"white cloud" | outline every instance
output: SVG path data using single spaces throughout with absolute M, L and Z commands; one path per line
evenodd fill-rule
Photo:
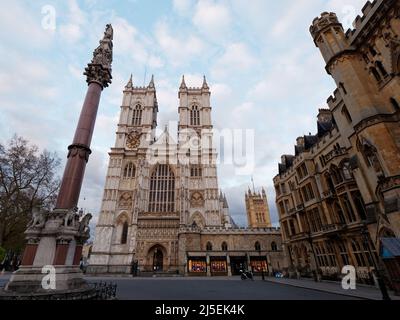
M 25 47 L 45 48 L 50 43 L 53 38 L 53 32 L 48 32 L 41 27 L 41 20 L 36 18 L 28 8 L 20 2 L 16 1 L 2 1 L 0 13 L 0 35 L 3 45 L 6 40 L 17 45 L 23 43 Z
M 191 61 L 195 57 L 201 56 L 206 47 L 202 40 L 194 35 L 188 34 L 173 34 L 170 30 L 168 24 L 164 21 L 160 21 L 156 26 L 155 32 L 155 36 L 157 40 L 158 44 L 163 52 L 168 58 L 169 62 L 174 66 L 184 65 Z
M 126 20 L 120 17 L 116 17 L 113 22 L 114 34 L 114 49 L 116 54 L 122 56 L 127 56 L 134 60 L 134 61 L 143 65 L 147 65 L 152 68 L 159 68 L 163 66 L 163 62 L 161 58 L 157 56 L 150 52 L 150 49 L 153 45 L 152 41 L 145 37 L 140 34 L 135 27 Z
M 195 12 L 193 19 L 193 22 L 200 32 L 202 32 L 207 38 L 215 40 L 225 38 L 230 29 L 232 21 L 231 13 L 228 7 L 221 3 L 218 3 L 212 0 L 199 0 L 196 7 Z
M 220 78 L 232 73 L 239 72 L 239 73 L 249 71 L 257 62 L 256 58 L 245 43 L 239 43 L 233 43 L 227 46 L 223 55 L 219 58 L 218 58 L 212 71 L 213 75 Z
M 326 6 L 327 11 L 335 12 L 338 16 L 345 29 L 353 27 L 352 24 L 358 14 L 361 14 L 361 8 L 365 5 L 366 1 L 364 0 L 330 0 Z
M 194 0 L 173 0 L 173 7 L 174 9 L 178 14 L 183 16 L 188 14 L 191 10 L 194 3 Z
M 81 10 L 76 0 L 68 0 L 68 8 L 67 23 L 60 26 L 59 30 L 61 37 L 67 41 L 68 43 L 73 44 L 81 40 L 84 34 L 83 30 L 83 26 L 87 23 L 87 17 L 85 13 Z

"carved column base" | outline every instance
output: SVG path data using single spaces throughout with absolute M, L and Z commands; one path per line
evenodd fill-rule
M 22 267 L 13 274 L 9 282 L 5 288 L 5 292 L 17 294 L 55 294 L 62 291 L 85 290 L 89 289 L 87 282 L 83 279 L 83 275 L 80 269 L 76 267 L 62 266 L 56 266 L 55 282 L 56 288 L 55 290 L 46 290 L 42 284 L 43 278 L 47 276 L 47 273 L 42 273 L 42 267 Z

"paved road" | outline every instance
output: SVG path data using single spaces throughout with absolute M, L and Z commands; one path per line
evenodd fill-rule
M 267 282 L 261 280 L 251 281 L 243 281 L 239 279 L 223 279 L 219 280 L 197 279 L 190 278 L 174 279 L 169 278 L 159 279 L 114 279 L 106 278 L 102 279 L 98 278 L 95 279 L 89 278 L 88 281 L 112 281 L 118 285 L 118 298 L 124 300 L 354 300 L 354 298 L 345 296 L 289 286 L 282 284 Z
M 121 300 L 355 300 L 350 297 L 308 289 L 294 287 L 282 284 L 268 282 L 257 279 L 254 281 L 243 281 L 238 278 L 206 278 L 202 279 L 194 278 L 138 278 L 134 279 L 130 278 L 86 278 L 91 282 L 97 282 L 104 281 L 116 283 L 118 285 L 117 298 Z M 4 275 L 0 277 L 0 286 L 4 286 L 9 279 L 9 275 Z

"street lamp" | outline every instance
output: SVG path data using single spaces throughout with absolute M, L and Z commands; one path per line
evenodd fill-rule
M 366 247 L 368 248 L 369 254 L 373 263 L 375 271 L 376 271 L 376 276 L 380 291 L 381 291 L 383 300 L 391 300 L 387 290 L 386 285 L 383 279 L 382 274 L 377 262 L 376 263 L 375 257 L 372 252 L 371 249 L 370 242 L 371 244 L 370 235 L 367 227 L 364 223 L 361 234 L 363 238 L 363 241 Z M 368 263 L 370 262 L 369 260 Z

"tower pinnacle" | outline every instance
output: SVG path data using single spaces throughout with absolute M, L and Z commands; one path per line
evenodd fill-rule
M 187 86 L 185 80 L 185 76 L 183 75 L 181 84 L 180 89 L 182 90 L 187 89 Z
M 128 89 L 132 89 L 133 87 L 133 75 L 131 74 L 130 78 L 125 88 Z

